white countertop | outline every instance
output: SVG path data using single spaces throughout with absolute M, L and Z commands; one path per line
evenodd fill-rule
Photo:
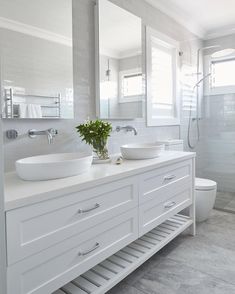
M 45 181 L 24 181 L 19 178 L 15 172 L 7 173 L 5 176 L 5 211 L 10 210 L 29 205 L 39 202 L 71 193 L 105 183 L 141 173 L 159 167 L 195 157 L 195 153 L 189 152 L 167 151 L 161 154 L 158 158 L 145 160 L 124 160 L 120 166 L 113 163 L 92 165 L 92 166 L 89 172 L 79 175 L 71 177 L 60 179 Z

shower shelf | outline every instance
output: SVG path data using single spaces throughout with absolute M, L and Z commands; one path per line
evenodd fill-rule
M 142 264 L 148 259 L 156 253 L 168 243 L 187 228 L 193 223 L 192 219 L 183 215 L 177 214 L 166 221 L 124 248 L 94 267 L 71 282 L 67 284 L 52 294 L 102 294 L 106 292 L 118 283 Z

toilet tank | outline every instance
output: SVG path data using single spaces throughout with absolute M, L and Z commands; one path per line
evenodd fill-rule
M 165 144 L 165 150 L 172 151 L 183 151 L 184 149 L 184 144 L 183 140 L 164 140 L 166 141 L 162 141 L 159 143 Z

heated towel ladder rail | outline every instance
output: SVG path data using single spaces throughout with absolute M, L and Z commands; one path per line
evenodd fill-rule
M 41 108 L 47 109 L 51 108 L 52 109 L 56 109 L 57 111 L 58 112 L 54 115 L 43 115 L 42 118 L 60 118 L 61 116 L 61 96 L 60 92 L 57 96 L 52 96 L 34 95 L 28 94 L 14 93 L 13 89 L 11 88 L 6 88 L 8 89 L 4 89 L 4 93 L 5 99 L 4 97 L 5 103 L 5 117 L 8 118 L 19 118 L 19 114 L 15 113 L 14 109 L 14 105 L 18 105 L 20 103 L 14 103 L 14 98 L 17 97 L 27 98 L 28 97 L 40 99 L 53 99 L 54 101 L 53 103 L 47 104 L 43 104 L 45 103 L 40 104 Z

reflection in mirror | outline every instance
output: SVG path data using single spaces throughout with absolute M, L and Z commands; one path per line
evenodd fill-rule
M 143 117 L 143 109 L 144 92 L 142 70 L 142 27 L 140 18 L 113 4 L 107 0 L 99 0 L 98 14 L 99 24 L 99 33 L 98 37 L 99 43 L 98 53 L 99 66 L 97 82 L 98 86 L 97 100 L 98 116 L 104 119 L 131 119 Z
M 39 119 L 44 119 L 73 118 L 73 84 L 72 27 L 72 0 L 20 0 L 0 0 L 0 20 L 1 86 L 1 94 L 3 107 L 2 112 L 3 118 L 16 119 L 32 118 Z

